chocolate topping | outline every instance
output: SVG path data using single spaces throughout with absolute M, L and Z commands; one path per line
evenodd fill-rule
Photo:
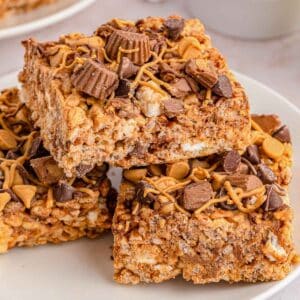
M 263 207 L 265 211 L 273 211 L 278 209 L 282 207 L 283 205 L 284 204 L 282 199 L 278 193 L 276 192 L 275 187 L 274 185 L 266 185 L 266 199 L 263 205 Z
M 224 155 L 224 156 L 222 160 L 222 165 L 225 172 L 230 173 L 236 172 L 241 162 L 241 157 L 237 151 L 233 150 L 228 152 Z
M 277 180 L 277 177 L 271 169 L 266 165 L 262 163 L 257 166 L 257 172 L 258 176 L 262 181 L 264 184 L 268 184 L 273 183 Z
M 134 75 L 136 75 L 139 69 L 138 67 L 134 65 L 130 59 L 126 57 L 122 57 L 121 61 L 119 65 L 118 72 L 119 77 L 122 79 L 126 79 L 131 77 Z
M 172 118 L 178 115 L 179 114 L 184 112 L 184 109 L 182 101 L 177 99 L 171 98 L 164 101 L 164 108 L 165 114 L 166 114 L 168 118 Z
M 256 164 L 260 163 L 260 160 L 258 146 L 256 145 L 251 145 L 246 148 L 246 151 L 244 155 L 251 163 L 256 165 Z
M 281 122 L 278 116 L 276 115 L 254 115 L 256 114 L 252 115 L 252 120 L 258 124 L 264 132 L 265 132 L 271 135 L 271 134 L 279 128 L 281 124 Z
M 110 95 L 118 86 L 118 77 L 116 73 L 106 68 L 103 64 L 93 60 L 88 59 L 80 69 L 72 74 L 71 79 L 73 85 L 77 90 L 85 93 L 96 98 L 104 99 Z
M 218 75 L 218 80 L 216 84 L 213 86 L 212 91 L 214 93 L 217 95 L 222 96 L 220 97 L 230 98 L 233 96 L 233 92 L 230 80 L 229 79 L 226 75 L 220 75 L 219 77 Z
M 287 126 L 285 125 L 284 125 L 278 129 L 278 130 L 273 133 L 273 137 L 279 140 L 280 142 L 285 143 L 291 143 L 291 138 L 289 130 Z
M 74 188 L 71 186 L 65 183 L 58 183 L 57 185 L 53 186 L 53 195 L 55 200 L 59 202 L 64 202 L 69 201 L 73 199 Z
M 191 90 L 190 86 L 185 78 L 180 78 L 175 81 L 175 83 L 171 84 L 171 88 L 169 90 L 170 94 L 175 97 L 178 98 L 183 98 L 191 92 Z
M 121 30 L 116 30 L 110 36 L 105 47 L 106 51 L 108 55 L 111 59 L 117 59 L 118 53 L 121 48 L 125 50 L 134 50 L 130 53 L 122 52 L 122 57 L 128 57 L 134 64 L 141 65 L 148 61 L 151 55 L 150 52 L 150 45 L 149 38 L 145 34 L 137 33 Z
M 218 80 L 218 76 L 214 67 L 210 61 L 202 59 L 190 59 L 187 63 L 185 69 L 186 73 L 196 80 L 199 83 L 203 86 L 207 88 L 211 88 L 216 84 Z
M 249 175 L 237 173 L 237 174 L 228 175 L 226 178 L 231 184 L 232 186 L 241 188 L 242 189 L 245 191 L 249 191 L 253 190 L 262 186 L 263 184 L 259 178 L 257 176 L 253 175 Z
M 184 192 L 182 201 L 182 205 L 186 210 L 190 210 L 193 211 L 200 207 L 205 203 L 210 200 L 213 196 L 213 191 L 212 187 L 210 183 L 204 180 L 201 181 L 197 183 L 192 183 L 188 185 L 184 188 Z
M 56 162 L 52 157 L 53 156 L 46 156 L 48 157 L 43 157 L 30 160 L 30 164 L 40 181 L 44 184 L 52 184 L 58 182 L 63 176 L 64 175 L 62 169 L 59 168 Z
M 169 19 L 165 20 L 164 25 L 167 31 L 167 37 L 173 40 L 177 40 L 179 38 L 182 31 L 184 27 L 184 19 L 180 18 L 167 18 Z
M 141 181 L 137 184 L 136 189 L 136 196 L 137 200 L 143 204 L 149 204 L 153 203 L 156 199 L 157 196 L 154 194 L 150 192 L 148 192 L 145 196 L 145 190 L 148 189 L 153 189 L 153 187 L 151 185 L 144 181 Z
M 119 85 L 115 92 L 115 96 L 120 97 L 127 97 L 130 91 L 131 84 L 129 80 L 125 79 L 120 79 L 119 81 Z

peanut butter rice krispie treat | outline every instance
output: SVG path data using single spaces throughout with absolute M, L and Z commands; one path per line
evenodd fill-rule
M 113 255 L 116 281 L 124 284 L 144 282 L 161 282 L 182 274 L 184 279 L 199 284 L 222 281 L 234 282 L 243 281 L 250 282 L 276 280 L 281 279 L 289 273 L 295 255 L 291 233 L 292 212 L 289 203 L 287 190 L 291 177 L 291 148 L 290 137 L 287 127 L 280 124 L 276 116 L 254 116 L 252 132 L 252 143 L 241 156 L 237 151 L 230 151 L 223 154 L 162 165 L 152 165 L 146 168 L 124 170 L 124 176 L 113 221 L 114 245 Z
M 201 22 L 196 19 L 185 19 L 175 16 L 167 19 L 152 17 L 134 22 L 115 19 L 99 27 L 91 37 L 78 33 L 62 36 L 58 41 L 41 43 L 31 39 L 23 42 L 26 50 L 24 70 L 20 75 L 26 103 L 32 112 L 32 117 L 36 125 L 41 128 L 41 134 L 47 148 L 65 171 L 68 176 L 74 174 L 83 166 L 87 168 L 105 162 L 126 168 L 144 165 L 178 161 L 233 149 L 242 150 L 249 144 L 250 128 L 249 105 L 243 88 L 229 70 L 225 60 L 217 49 L 213 48 Z
M 20 12 L 28 11 L 36 8 L 42 5 L 51 3 L 58 0 L 0 0 L 0 18 L 4 16 L 9 13 L 13 13 Z
M 84 236 L 95 237 L 105 230 L 110 229 L 116 192 L 112 188 L 109 180 L 106 176 L 107 165 L 96 167 L 80 179 L 74 177 L 66 179 L 63 173 L 54 160 L 44 148 L 38 131 L 34 129 L 28 119 L 28 112 L 24 104 L 20 102 L 17 89 L 10 89 L 2 92 L 0 96 L 0 253 L 5 252 L 9 249 L 16 246 L 31 246 L 44 244 L 48 242 L 56 243 L 73 240 Z

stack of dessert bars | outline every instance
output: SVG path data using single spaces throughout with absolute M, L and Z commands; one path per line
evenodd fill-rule
M 111 227 L 114 237 L 113 253 L 115 278 L 118 283 L 161 282 L 181 275 L 185 279 L 197 283 L 278 280 L 287 275 L 296 257 L 291 234 L 292 213 L 288 197 L 288 187 L 291 177 L 292 148 L 289 131 L 276 115 L 250 115 L 249 103 L 243 88 L 229 69 L 223 57 L 211 43 L 200 20 L 173 16 L 168 18 L 150 17 L 134 22 L 116 19 L 102 25 L 90 36 L 78 33 L 66 35 L 53 42 L 37 42 L 33 38 L 23 42 L 25 49 L 25 66 L 19 77 L 23 90 L 11 89 L 3 91 L 0 97 L 0 166 L 1 170 L 0 217 L 0 251 L 4 252 L 15 246 L 28 246 L 72 240 L 84 236 L 93 237 Z M 109 166 L 123 167 L 123 177 L 118 196 L 106 174 Z

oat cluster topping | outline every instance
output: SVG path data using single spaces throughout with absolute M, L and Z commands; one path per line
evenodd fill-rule
M 234 150 L 227 152 L 222 155 L 213 155 L 203 159 L 195 159 L 164 165 L 152 165 L 147 168 L 124 170 L 124 178 L 136 185 L 136 200 L 133 205 L 133 210 L 137 211 L 140 206 L 147 205 L 165 215 L 177 210 L 188 215 L 196 215 L 208 209 L 237 210 L 246 213 L 251 213 L 255 211 L 276 211 L 286 206 L 287 186 L 290 180 L 291 152 L 290 136 L 286 126 L 278 123 L 272 125 L 272 120 L 278 117 L 272 115 L 264 116 L 254 116 L 252 122 L 252 145 L 248 146 L 245 152 L 241 154 Z M 284 139 L 277 133 L 285 131 Z M 268 124 L 268 129 L 263 124 Z

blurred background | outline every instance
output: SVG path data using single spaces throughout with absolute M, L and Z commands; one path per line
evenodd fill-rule
M 105 1 L 97 0 L 89 6 L 72 17 L 38 30 L 13 37 L 7 37 L 0 40 L 0 76 L 21 69 L 23 60 L 23 50 L 20 42 L 29 37 L 34 37 L 41 40 L 48 40 L 55 39 L 62 34 L 79 31 L 85 33 L 91 33 L 101 24 L 114 17 L 135 19 L 153 15 L 167 16 L 173 14 L 179 14 L 185 17 L 199 17 L 205 24 L 214 44 L 226 57 L 231 68 L 247 75 L 265 84 L 282 94 L 300 108 L 299 90 L 300 86 L 300 0 L 196 0 L 109 0 Z M 300 279 L 298 279 L 271 299 L 299 299 L 299 294 Z M 4 23 L 0 20 L 0 30 L 11 25 L 8 18 Z

